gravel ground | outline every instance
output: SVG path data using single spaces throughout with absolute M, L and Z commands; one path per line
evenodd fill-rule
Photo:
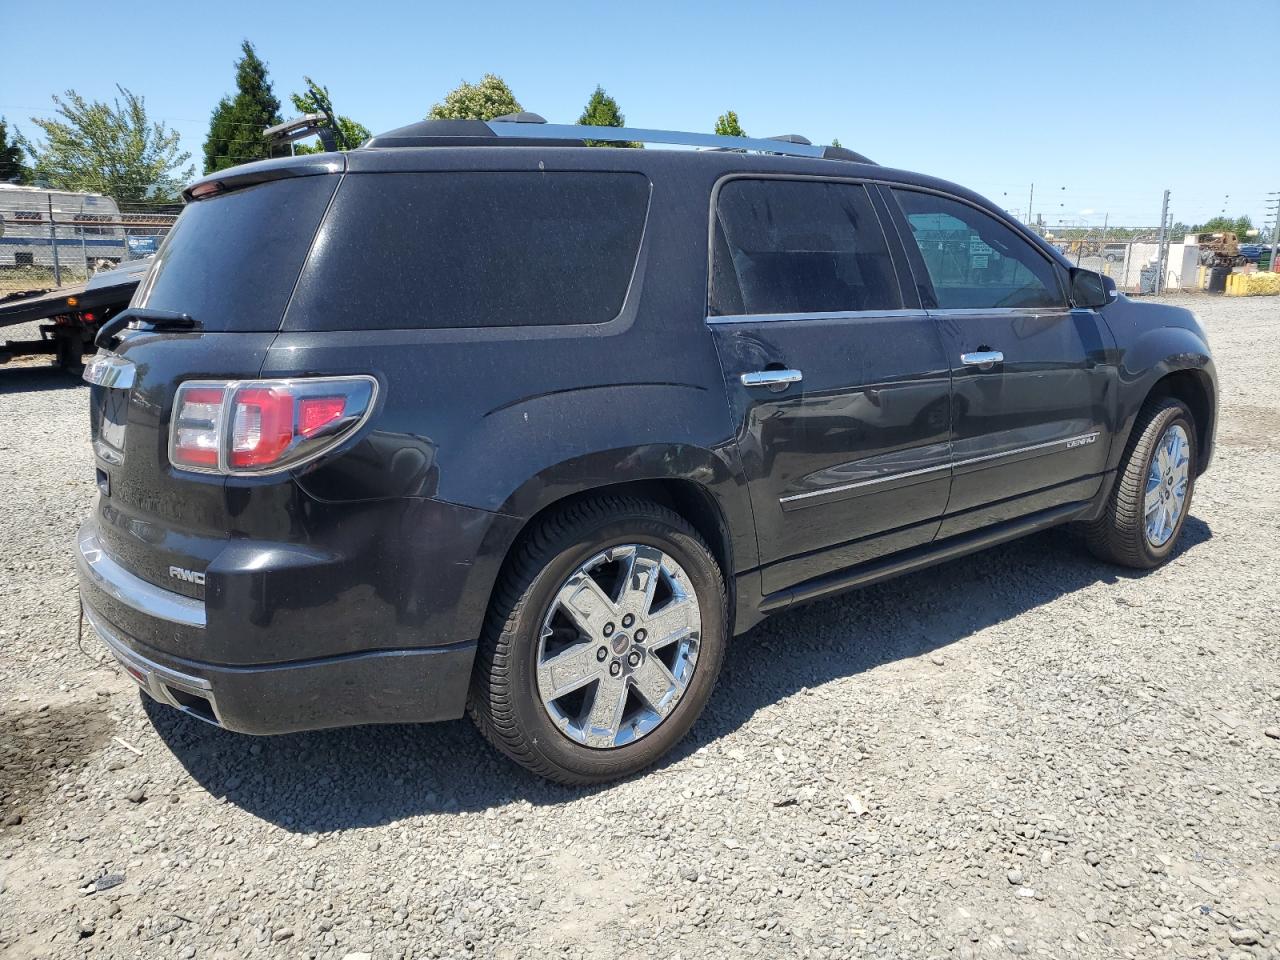
M 31 367 L 0 370 L 0 500 L 11 505 L 0 538 L 0 948 L 5 957 L 512 957 L 647 958 L 747 956 L 1280 958 L 1280 671 L 1275 648 L 1280 611 L 1280 300 L 1184 299 L 1202 314 L 1216 350 L 1224 392 L 1217 462 L 1198 487 L 1180 553 L 1162 570 L 1139 578 L 1088 560 L 1071 531 L 1052 532 L 770 620 L 736 643 L 708 712 L 667 764 L 621 785 L 583 792 L 541 783 L 493 754 L 466 721 L 253 739 L 220 731 L 143 702 L 90 637 L 78 646 L 70 538 L 94 496 L 83 388 L 56 372 Z

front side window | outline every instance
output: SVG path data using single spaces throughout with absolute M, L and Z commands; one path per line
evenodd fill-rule
M 901 294 L 881 226 L 863 185 L 817 181 L 734 179 L 722 185 L 717 199 L 710 305 L 711 315 L 754 314 L 798 314 L 901 309 Z
M 1064 302 L 1054 266 L 1028 242 L 997 219 L 963 202 L 936 195 L 894 188 L 929 276 L 939 309 L 955 309 L 1064 307 Z

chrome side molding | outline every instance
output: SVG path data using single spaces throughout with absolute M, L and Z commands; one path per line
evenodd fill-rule
M 956 469 L 1005 458 L 1039 451 L 1062 452 L 1097 442 L 1101 431 L 1094 431 L 1089 433 L 1062 439 L 1044 442 L 989 454 L 951 460 L 927 467 L 892 473 L 830 487 L 787 495 L 779 498 L 779 504 L 786 504 L 822 496 L 841 493 L 860 488 L 927 475 L 940 471 Z

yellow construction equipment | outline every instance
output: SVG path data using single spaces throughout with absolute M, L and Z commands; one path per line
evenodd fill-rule
M 1199 246 L 1199 264 L 1209 267 L 1234 267 L 1246 265 L 1247 259 L 1240 251 L 1238 239 L 1234 233 L 1223 232 L 1197 234 L 1197 242 Z

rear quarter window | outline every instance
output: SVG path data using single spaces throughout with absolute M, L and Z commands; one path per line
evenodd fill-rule
M 426 172 L 351 174 L 344 180 L 326 219 L 284 326 L 290 330 L 409 329 L 605 323 L 619 315 L 633 274 L 648 209 L 650 184 L 643 174 L 606 172 Z

